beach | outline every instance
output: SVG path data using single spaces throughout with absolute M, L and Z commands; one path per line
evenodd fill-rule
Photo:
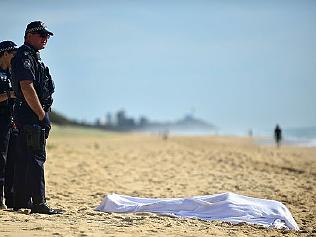
M 278 149 L 274 145 L 258 146 L 251 138 L 208 136 L 171 136 L 166 140 L 155 134 L 112 133 L 89 129 L 64 128 L 55 126 L 48 141 L 47 150 L 48 157 L 45 165 L 47 201 L 51 207 L 66 210 L 63 215 L 50 216 L 38 214 L 28 214 L 27 210 L 18 212 L 10 210 L 0 210 L 0 236 L 198 236 L 316 236 L 316 148 L 308 148 L 292 146 L 285 146 Z M 249 196 L 276 200 L 281 202 L 287 206 L 302 231 L 270 229 L 255 225 L 241 224 L 235 225 L 218 221 L 204 221 L 196 219 L 176 218 L 148 213 L 128 214 L 106 213 L 94 211 L 106 194 L 114 193 L 140 197 L 162 198 L 187 197 L 198 195 L 209 195 L 224 192 L 232 192 Z

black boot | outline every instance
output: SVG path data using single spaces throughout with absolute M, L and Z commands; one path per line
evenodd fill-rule
M 19 198 L 15 196 L 13 200 L 14 201 L 13 204 L 13 209 L 14 211 L 18 211 L 20 209 L 31 209 L 32 205 L 33 206 L 32 202 L 30 198 L 24 198 L 26 197 L 20 198 Z
M 34 213 L 46 214 L 50 215 L 57 214 L 63 214 L 63 211 L 55 209 L 53 209 L 48 206 L 46 202 L 38 204 L 33 204 L 33 205 L 31 209 L 31 214 Z
M 4 198 L 5 196 L 5 204 L 7 207 L 8 208 L 13 208 L 14 206 L 14 202 L 13 193 L 5 193 Z
M 5 198 L 5 204 L 7 207 L 8 208 L 14 208 L 14 203 L 13 198 Z

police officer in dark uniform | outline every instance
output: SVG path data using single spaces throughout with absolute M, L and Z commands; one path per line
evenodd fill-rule
M 0 209 L 5 209 L 4 198 L 5 197 L 7 205 L 12 206 L 13 197 L 12 196 L 12 182 L 11 183 L 8 181 L 12 181 L 13 176 L 13 163 L 8 161 L 9 157 L 7 154 L 11 128 L 13 107 L 15 95 L 11 85 L 11 73 L 10 75 L 11 60 L 14 56 L 17 49 L 15 43 L 11 41 L 2 41 L 0 44 Z M 9 188 L 5 188 L 5 182 L 10 183 Z M 6 173 L 8 177 L 5 177 L 5 173 Z
M 19 135 L 17 140 L 18 152 L 15 168 L 14 193 L 14 211 L 23 208 L 28 207 L 28 199 L 32 199 L 31 213 L 54 214 L 58 214 L 62 212 L 52 209 L 47 205 L 45 197 L 44 163 L 46 160 L 46 152 L 45 148 L 51 125 L 48 113 L 53 102 L 52 95 L 54 91 L 54 84 L 48 69 L 41 60 L 39 51 L 45 48 L 48 40 L 52 34 L 41 21 L 35 21 L 28 24 L 24 36 L 24 43 L 17 51 L 16 55 L 12 61 L 12 81 L 14 90 L 16 94 L 16 101 L 14 111 L 15 122 L 19 130 Z

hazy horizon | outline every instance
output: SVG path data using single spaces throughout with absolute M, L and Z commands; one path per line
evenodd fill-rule
M 278 122 L 283 128 L 316 126 L 316 111 L 313 103 L 316 99 L 316 26 L 316 2 L 311 0 L 294 1 L 290 0 L 266 1 L 252 1 L 248 0 L 234 1 L 140 1 L 69 1 L 39 2 L 32 0 L 23 5 L 17 0 L 3 0 L 2 5 L 0 40 L 12 40 L 18 44 L 22 45 L 25 27 L 30 21 L 42 20 L 55 35 L 49 41 L 46 49 L 41 52 L 43 60 L 49 67 L 56 84 L 55 100 L 53 109 L 71 118 L 93 122 L 97 118 L 105 118 L 107 112 L 115 113 L 122 108 L 128 115 L 137 119 L 142 115 L 154 121 L 170 121 L 179 119 L 189 113 L 221 128 L 242 130 L 251 129 L 272 129 Z

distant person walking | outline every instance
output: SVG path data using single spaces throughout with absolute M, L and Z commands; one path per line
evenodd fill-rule
M 275 142 L 278 148 L 281 144 L 282 136 L 282 131 L 279 125 L 277 124 L 274 130 L 274 136 Z

